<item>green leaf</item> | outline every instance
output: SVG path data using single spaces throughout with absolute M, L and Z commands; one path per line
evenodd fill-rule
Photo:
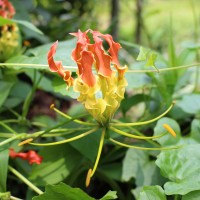
M 182 108 L 181 109 L 187 113 L 192 114 L 198 114 L 196 113 L 200 112 L 200 94 L 186 94 L 188 95 L 184 95 L 182 99 L 178 102 L 177 103 L 178 106 Z
M 21 20 L 12 19 L 12 21 L 16 23 L 24 26 L 33 31 L 42 35 L 44 34 L 36 27 L 31 23 L 27 21 Z
M 7 98 L 10 92 L 10 91 L 14 84 L 13 82 L 0 81 L 0 107 L 2 106 L 4 102 Z
M 149 49 L 142 47 L 140 47 L 140 49 L 138 57 L 135 59 L 138 61 L 145 61 L 146 59 L 146 64 L 144 65 L 148 66 L 152 66 L 153 67 L 158 71 L 157 67 L 155 66 L 155 62 L 157 58 L 157 54 L 155 52 L 151 52 Z
M 122 176 L 122 180 L 127 181 L 128 181 L 132 178 L 135 178 L 137 174 L 138 168 L 142 166 L 146 163 L 148 162 L 148 154 L 144 151 L 133 149 L 128 149 L 124 160 L 123 163 Z
M 0 16 L 0 26 L 3 26 L 8 24 L 12 24 L 15 23 L 11 20 L 7 18 L 2 18 L 4 17 Z
M 176 62 L 177 60 L 176 55 L 175 51 L 176 52 L 174 40 L 173 41 L 174 36 L 173 34 L 172 15 L 170 15 L 170 19 L 169 30 L 169 37 L 168 46 L 168 50 L 169 66 L 171 67 L 176 66 Z
M 132 178 L 135 178 L 136 185 L 138 186 L 142 186 L 156 184 L 162 184 L 163 181 L 161 176 L 160 175 L 158 167 L 156 166 L 154 161 L 150 161 L 149 155 L 148 152 L 134 149 L 128 149 L 124 160 L 123 162 L 122 175 L 122 180 L 127 181 L 128 181 Z
M 200 119 L 195 119 L 192 121 L 191 128 L 191 137 L 197 141 L 200 142 Z
M 155 185 L 157 186 L 148 186 L 144 187 L 142 191 L 140 193 L 138 200 L 167 200 L 163 190 L 162 187 Z
M 43 35 L 43 33 L 36 27 L 31 23 L 27 21 L 22 20 L 10 19 L 4 18 L 0 16 L 0 26 L 2 26 L 8 24 L 12 24 L 16 23 L 24 26 L 33 31 Z
M 60 145 L 48 147 L 43 148 L 39 153 L 44 159 L 42 163 L 33 167 L 33 170 L 30 176 L 30 180 L 34 181 L 37 185 L 39 185 L 43 186 L 49 184 L 54 184 L 59 182 L 66 178 L 75 167 L 80 163 L 81 157 L 79 153 L 67 144 L 62 144 L 64 145 Z
M 47 54 L 51 47 L 52 43 L 47 44 L 43 45 L 40 46 L 29 50 L 27 53 L 30 56 L 25 55 L 21 55 L 13 57 L 5 62 L 10 63 L 19 63 L 19 65 L 15 66 L 8 66 L 7 64 L 7 67 L 12 68 L 10 67 L 18 69 L 23 68 L 34 69 L 32 68 L 39 69 L 50 69 L 48 68 L 47 58 Z M 59 42 L 56 53 L 55 57 L 55 61 L 62 61 L 63 65 L 70 66 L 76 66 L 75 62 L 73 61 L 71 57 L 71 53 L 74 48 L 76 44 L 76 40 L 75 39 L 71 39 L 73 40 L 70 40 Z M 78 69 L 74 68 L 72 69 L 74 70 L 68 69 L 71 71 L 75 71 Z M 31 65 L 24 66 L 22 65 L 25 64 L 29 64 Z M 47 66 L 43 66 L 46 65 L 47 65 Z
M 78 151 L 85 157 L 91 160 L 92 162 L 95 161 L 99 146 L 100 139 L 101 133 L 100 135 L 100 131 L 96 131 L 96 132 L 89 135 L 85 137 L 75 141 L 74 141 L 69 144 L 72 146 Z
M 199 177 L 200 169 L 200 155 L 198 149 L 200 148 L 200 144 L 191 144 L 193 145 L 188 145 L 183 147 L 183 148 L 171 150 L 163 151 L 160 153 L 156 161 L 157 166 L 160 168 L 162 175 L 170 180 L 171 181 L 167 182 L 164 186 L 165 192 L 168 195 L 178 194 L 183 195 L 195 190 L 200 190 L 200 175 Z
M 156 66 L 155 63 L 155 62 L 157 58 L 157 54 L 152 52 L 151 52 L 149 56 L 148 57 L 146 64 L 146 66 L 150 66 L 154 67 L 157 71 L 159 71 Z
M 8 167 L 9 151 L 10 150 L 6 149 L 0 152 L 0 178 L 1 176 L 0 181 L 0 192 L 6 192 L 6 185 L 7 179 Z
M 18 81 L 15 81 L 14 85 L 11 90 L 8 97 L 4 103 L 5 108 L 1 109 L 4 110 L 7 108 L 12 108 L 18 105 L 24 101 L 27 95 L 31 89 L 31 86 L 29 84 L 22 81 L 16 80 Z
M 157 121 L 157 123 L 154 129 L 154 136 L 156 136 L 164 133 L 167 132 L 167 134 L 161 138 L 155 139 L 154 140 L 161 144 L 163 146 L 168 146 L 177 144 L 181 138 L 180 130 L 180 126 L 179 125 L 175 120 L 170 118 L 164 117 Z M 176 134 L 176 138 L 175 138 L 169 133 L 167 131 L 163 126 L 163 124 L 167 124 L 174 130 Z
M 199 200 L 200 195 L 200 191 L 195 191 L 188 193 L 188 194 L 183 196 L 182 199 L 183 200 Z
M 145 86 L 150 84 L 151 80 L 146 74 L 139 73 L 135 74 L 137 73 L 133 74 L 135 73 L 126 73 L 125 75 L 126 81 L 127 79 L 128 84 L 127 88 L 130 89 L 141 88 Z
M 117 192 L 115 191 L 108 191 L 106 195 L 101 198 L 100 200 L 108 200 L 117 199 L 118 197 L 117 196 Z
M 44 194 L 38 196 L 33 198 L 33 200 L 56 200 L 54 199 L 59 200 L 95 200 L 95 199 L 89 196 L 84 192 L 81 189 L 77 188 L 73 188 L 63 183 L 59 183 L 58 185 L 47 185 L 45 190 Z
M 140 49 L 138 57 L 135 59 L 138 61 L 143 61 L 147 59 L 148 54 L 150 50 L 146 48 L 142 47 L 140 47 Z

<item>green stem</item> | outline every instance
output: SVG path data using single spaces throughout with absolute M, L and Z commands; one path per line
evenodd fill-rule
M 200 63 L 194 63 L 194 64 L 179 66 L 167 68 L 160 69 L 156 70 L 151 69 L 153 70 L 128 70 L 127 73 L 149 73 L 156 72 L 157 74 L 158 70 L 160 71 L 158 72 L 168 71 L 172 71 L 182 69 L 193 67 L 199 67 L 200 65 Z
M 24 136 L 24 134 L 17 134 L 19 135 L 14 135 L 14 136 L 1 142 L 0 141 L 0 146 L 2 146 L 9 143 L 14 140 L 18 139 Z
M 22 119 L 25 119 L 28 113 L 29 108 L 32 100 L 33 98 L 33 96 L 39 84 L 43 77 L 43 73 L 42 73 L 37 81 L 36 80 L 36 70 L 35 69 L 34 74 L 33 83 L 34 81 L 32 89 L 26 98 L 23 106 L 22 115 Z
M 46 67 L 48 70 L 49 65 L 45 64 L 37 64 L 29 63 L 31 64 L 23 63 L 0 63 L 0 66 L 14 66 L 29 67 Z M 63 66 L 64 68 L 70 70 L 74 70 L 75 73 L 77 71 L 77 67 L 71 66 Z
M 21 180 L 33 190 L 40 195 L 44 193 L 39 189 L 39 188 L 34 185 L 26 178 L 20 173 L 12 167 L 10 166 L 8 166 L 8 169 Z
M 10 200 L 24 200 L 13 196 L 10 196 Z
M 3 138 L 9 138 L 13 137 L 13 134 L 0 132 L 0 137 Z
M 158 72 L 167 71 L 171 71 L 181 69 L 193 67 L 197 66 L 196 67 L 200 66 L 200 63 L 193 63 L 195 64 L 187 65 L 179 66 L 171 68 L 172 67 L 168 68 L 160 69 L 156 70 L 128 70 L 127 73 L 139 73 L 156 72 L 157 74 L 158 70 L 160 71 Z M 36 66 L 41 67 L 48 67 L 48 65 L 40 64 L 28 64 L 22 63 L 24 64 L 18 63 L 0 63 L 0 66 L 29 66 L 38 67 Z M 76 71 L 77 71 L 77 67 L 71 66 L 62 66 L 65 68 L 69 70 Z
M 17 135 L 19 133 L 16 132 L 11 128 L 3 122 L 0 122 L 1 127 L 2 126 L 9 131 L 14 134 Z
M 17 119 L 7 119 L 9 120 L 4 120 L 1 122 L 6 123 L 17 123 L 21 122 Z

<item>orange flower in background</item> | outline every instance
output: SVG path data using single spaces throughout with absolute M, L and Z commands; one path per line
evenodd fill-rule
M 107 34 L 103 34 L 97 31 L 88 30 L 84 32 L 79 31 L 76 33 L 70 33 L 77 38 L 76 46 L 72 53 L 72 58 L 77 64 L 78 69 L 77 72 L 77 78 L 72 78 L 70 71 L 64 69 L 61 61 L 55 62 L 53 58 L 56 52 L 56 49 L 58 42 L 56 42 L 52 45 L 50 50 L 48 54 L 48 62 L 50 70 L 59 74 L 64 80 L 67 83 L 68 87 L 73 86 L 74 91 L 79 93 L 80 95 L 77 100 L 81 102 L 92 116 L 98 121 L 101 125 L 106 126 L 112 118 L 119 106 L 121 101 L 124 97 L 125 87 L 127 86 L 127 82 L 124 75 L 128 67 L 121 67 L 118 58 L 118 52 L 121 47 L 119 43 L 114 42 L 111 35 Z M 109 47 L 108 51 L 104 50 L 103 43 L 104 39 Z M 92 43 L 88 35 L 91 34 L 93 38 L 94 43 Z
M 15 10 L 12 4 L 7 0 L 0 0 L 0 16 L 4 17 L 2 18 L 7 18 L 11 19 L 14 15 L 15 14 Z
M 24 160 L 26 160 L 30 163 L 29 164 L 37 163 L 35 164 L 41 164 L 41 163 L 43 159 L 42 157 L 38 155 L 35 151 L 31 150 L 27 152 L 26 153 L 22 152 L 19 153 L 15 152 L 13 148 L 11 148 L 9 152 L 9 156 L 12 158 L 20 158 Z

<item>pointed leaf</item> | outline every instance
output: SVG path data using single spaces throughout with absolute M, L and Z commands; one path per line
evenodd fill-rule
M 117 192 L 115 191 L 108 191 L 106 195 L 101 198 L 100 200 L 108 200 L 117 199 L 118 197 L 117 196 Z
M 140 47 L 140 49 L 138 57 L 135 59 L 138 61 L 143 61 L 147 59 L 148 54 L 150 50 L 146 48 L 142 47 Z
M 33 31 L 43 35 L 43 33 L 36 27 L 31 23 L 27 21 L 21 20 L 11 19 L 3 18 L 1 15 L 0 17 L 0 26 L 2 26 L 8 24 L 12 24 L 16 23 L 24 26 L 28 28 Z
M 31 23 L 27 21 L 21 20 L 12 19 L 12 21 L 16 23 L 24 26 L 33 31 L 42 35 L 44 34 L 36 27 Z
M 33 198 L 33 200 L 56 200 L 76 200 L 95 200 L 95 199 L 89 196 L 84 192 L 81 189 L 77 188 L 73 188 L 63 183 L 61 183 L 57 185 L 47 185 L 44 193 L 43 194 Z
M 157 71 L 159 71 L 155 64 L 156 58 L 157 58 L 157 54 L 152 52 L 151 52 L 147 60 L 146 65 L 146 66 L 150 66 L 154 67 Z

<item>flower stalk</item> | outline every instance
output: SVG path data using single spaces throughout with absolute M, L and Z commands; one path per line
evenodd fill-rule
M 25 177 L 15 169 L 13 167 L 9 166 L 8 165 L 8 169 L 21 180 L 29 187 L 38 194 L 40 195 L 43 194 L 43 191 L 42 191 L 32 183 Z

